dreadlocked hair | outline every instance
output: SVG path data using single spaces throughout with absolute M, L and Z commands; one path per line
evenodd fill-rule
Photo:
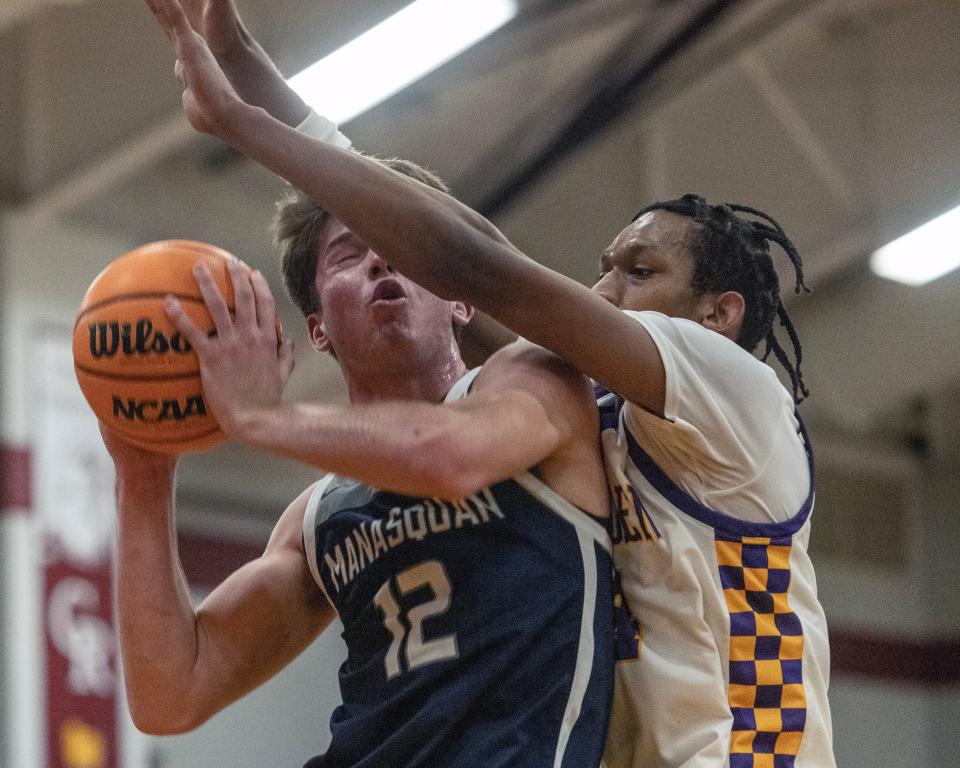
M 780 225 L 770 216 L 754 208 L 733 204 L 710 205 L 699 195 L 687 194 L 678 199 L 650 204 L 637 213 L 634 220 L 651 211 L 664 210 L 693 219 L 698 225 L 691 248 L 694 259 L 692 286 L 697 295 L 733 290 L 741 294 L 746 302 L 743 324 L 736 342 L 751 353 L 761 341 L 765 341 L 764 362 L 772 353 L 789 375 L 794 401 L 799 403 L 810 394 L 804 383 L 801 370 L 802 350 L 796 330 L 782 302 L 779 281 L 769 251 L 769 243 L 776 243 L 787 254 L 794 268 L 796 279 L 794 290 L 797 294 L 811 292 L 804 282 L 802 262 L 799 253 Z M 794 353 L 792 362 L 776 336 L 774 319 L 786 330 Z M 741 218 L 737 213 L 747 214 L 754 219 Z

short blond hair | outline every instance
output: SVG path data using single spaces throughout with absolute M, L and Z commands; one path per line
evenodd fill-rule
M 280 254 L 280 267 L 287 294 L 305 317 L 320 310 L 320 303 L 315 284 L 320 234 L 330 217 L 330 213 L 297 189 L 277 202 L 272 227 L 274 242 Z M 398 158 L 370 158 L 391 169 L 448 194 L 450 189 L 438 176 L 413 162 Z

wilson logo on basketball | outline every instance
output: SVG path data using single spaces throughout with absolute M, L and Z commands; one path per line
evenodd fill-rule
M 143 318 L 134 323 L 121 323 L 117 321 L 96 323 L 88 325 L 91 356 L 95 358 L 112 357 L 119 352 L 125 356 L 154 354 L 161 355 L 170 352 L 187 355 L 192 349 L 191 344 L 178 332 L 174 332 L 168 339 L 162 331 L 156 331 L 150 318 Z
M 162 400 L 150 399 L 145 400 L 125 399 L 113 395 L 113 416 L 131 421 L 137 421 L 155 423 L 167 421 L 181 422 L 193 417 L 201 417 L 206 415 L 206 409 L 201 395 L 189 396 L 185 400 L 171 399 Z

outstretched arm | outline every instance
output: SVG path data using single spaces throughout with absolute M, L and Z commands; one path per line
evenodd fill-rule
M 140 730 L 160 735 L 188 731 L 265 681 L 298 655 L 333 618 L 333 611 L 313 581 L 300 546 L 300 529 L 307 500 L 307 492 L 291 504 L 280 520 L 262 556 L 242 567 L 211 593 L 196 610 L 192 607 L 189 591 L 178 556 L 173 493 L 175 459 L 132 448 L 104 429 L 104 439 L 117 467 L 118 539 L 115 585 L 124 680 L 133 720 Z
M 177 0 L 147 0 L 174 44 L 185 74 L 184 109 L 194 128 L 219 136 L 308 194 L 400 270 L 438 295 L 468 301 L 520 335 L 559 354 L 587 374 L 623 396 L 657 413 L 663 410 L 666 375 L 654 341 L 642 326 L 579 284 L 526 258 L 506 242 L 485 218 L 449 197 L 394 173 L 372 161 L 311 141 L 242 101 L 230 87 L 202 40 L 191 30 Z M 616 338 L 616 344 L 602 343 Z

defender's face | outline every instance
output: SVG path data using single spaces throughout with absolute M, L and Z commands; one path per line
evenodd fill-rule
M 651 310 L 671 316 L 698 320 L 697 311 L 698 302 L 691 284 L 693 273 L 693 259 L 690 249 L 695 224 L 692 219 L 662 210 L 657 210 L 645 214 L 623 230 L 603 253 L 600 262 L 600 278 L 593 290 L 621 309 L 638 311 Z
M 325 226 L 320 241 L 315 284 L 320 300 L 323 331 L 340 360 L 382 354 L 383 346 L 426 343 L 446 332 L 452 336 L 452 303 L 439 298 L 398 273 L 339 221 L 331 218 Z

